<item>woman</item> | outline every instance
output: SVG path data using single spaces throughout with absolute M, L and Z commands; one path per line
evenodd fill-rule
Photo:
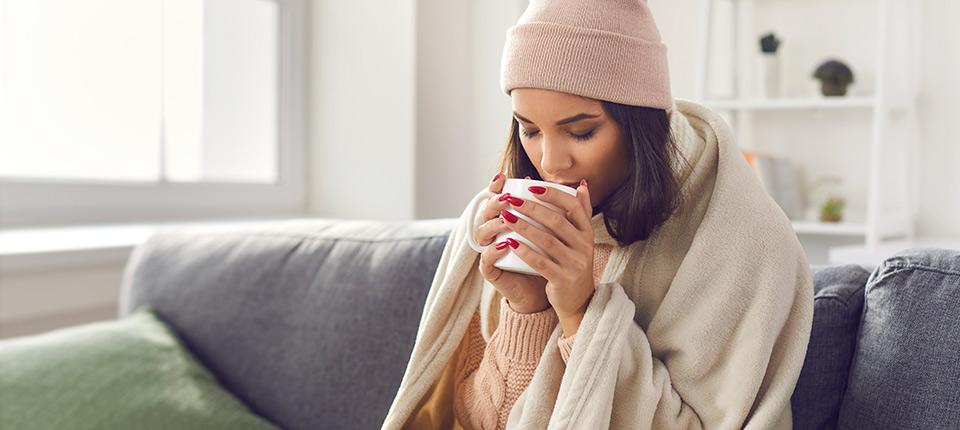
M 500 193 L 505 176 L 534 178 L 578 187 L 576 198 L 547 188 L 537 198 L 565 209 L 561 217 L 535 202 L 499 194 L 485 203 L 479 223 L 464 214 L 448 240 L 429 293 L 413 353 L 383 428 L 791 428 L 790 398 L 803 362 L 812 319 L 812 284 L 807 260 L 789 222 L 749 170 L 721 118 L 703 107 L 671 98 L 664 45 L 643 0 L 533 1 L 507 36 L 502 65 L 501 87 L 512 99 L 511 137 L 490 190 Z M 506 252 L 514 252 L 543 276 L 503 272 L 491 265 Z M 517 241 L 493 244 L 494 236 L 513 229 L 542 248 L 543 255 Z M 474 234 L 480 244 L 491 244 L 480 256 L 465 244 L 465 234 Z M 508 206 L 546 226 L 540 230 L 504 211 Z

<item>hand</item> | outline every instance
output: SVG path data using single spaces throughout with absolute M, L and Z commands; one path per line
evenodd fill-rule
M 508 201 L 516 211 L 542 224 L 548 232 L 504 210 L 500 214 L 506 219 L 506 225 L 542 249 L 545 255 L 522 243 L 512 251 L 547 280 L 546 293 L 548 300 L 555 310 L 564 328 L 565 335 L 572 335 L 576 330 L 594 292 L 593 272 L 594 234 L 591 223 L 592 207 L 586 181 L 581 181 L 575 197 L 550 187 L 530 187 L 538 199 L 562 209 L 559 213 L 535 201 L 529 200 L 525 201 L 511 196 Z
M 488 247 L 481 253 L 479 266 L 482 276 L 496 288 L 506 299 L 513 310 L 520 313 L 534 313 L 551 307 L 546 295 L 545 287 L 547 280 L 541 276 L 505 271 L 494 266 L 494 263 L 510 250 L 508 242 L 504 241 Z M 506 201 L 510 194 L 501 194 L 505 178 L 502 173 L 498 173 L 487 188 L 492 192 L 497 194 L 487 201 L 481 216 L 484 221 L 477 230 L 477 242 L 482 246 L 490 245 L 498 234 L 510 231 L 503 219 L 498 216 L 500 212 L 508 207 Z M 509 239 L 512 243 L 519 244 L 516 240 Z

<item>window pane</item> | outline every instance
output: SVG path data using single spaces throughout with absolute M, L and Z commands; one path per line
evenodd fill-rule
M 275 182 L 278 175 L 278 6 L 270 0 L 0 0 L 0 176 L 101 180 L 174 181 L 214 181 Z
M 165 4 L 165 89 L 164 94 L 166 126 L 166 174 L 169 179 L 177 181 L 221 181 L 274 182 L 277 178 L 277 108 L 277 44 L 278 16 L 276 3 L 265 0 L 167 0 Z
M 0 176 L 102 180 L 155 180 L 159 177 L 160 59 L 160 0 L 0 0 L 0 112 Z

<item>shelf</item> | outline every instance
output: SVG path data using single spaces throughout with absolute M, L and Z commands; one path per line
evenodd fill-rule
M 799 235 L 820 235 L 843 236 L 864 236 L 866 233 L 866 226 L 864 223 L 848 222 L 843 222 L 835 223 L 815 221 L 792 221 L 795 232 Z
M 828 98 L 826 97 L 792 98 L 750 99 L 720 99 L 706 100 L 701 103 L 710 108 L 718 110 L 807 110 L 830 109 L 869 109 L 876 106 L 875 99 L 871 97 L 845 97 Z
M 833 247 L 829 249 L 829 264 L 839 265 L 844 264 L 858 264 L 870 270 L 877 266 L 886 259 L 901 251 L 912 248 L 940 248 L 960 251 L 960 237 L 942 236 L 915 237 L 911 240 L 905 240 L 883 241 L 874 246 L 856 245 L 848 245 Z

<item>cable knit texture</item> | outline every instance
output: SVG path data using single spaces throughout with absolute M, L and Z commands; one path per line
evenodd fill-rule
M 460 347 L 466 350 L 456 368 L 456 392 L 454 402 L 454 411 L 460 424 L 468 429 L 504 429 L 510 410 L 516 400 L 529 384 L 548 340 L 558 322 L 558 318 L 552 307 L 536 313 L 524 314 L 512 311 L 506 298 L 501 298 L 499 323 L 488 344 L 483 339 L 480 328 L 480 315 L 479 310 L 474 313 Z M 593 277 L 595 285 L 601 277 L 612 247 L 607 244 L 595 244 Z M 561 336 L 557 344 L 561 356 L 566 364 L 573 347 L 575 334 L 569 337 Z

